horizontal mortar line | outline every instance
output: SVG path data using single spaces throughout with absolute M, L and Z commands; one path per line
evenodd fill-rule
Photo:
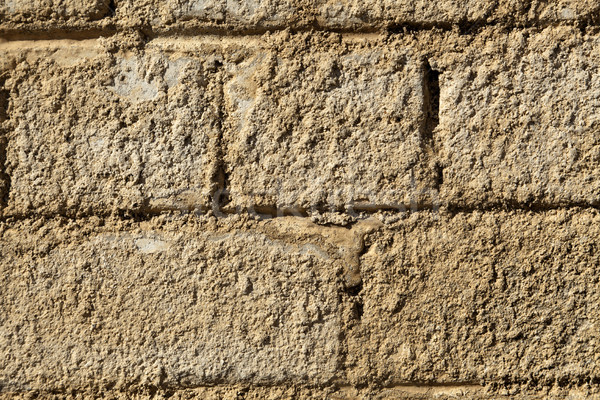
M 186 385 L 150 384 L 142 384 L 133 390 L 129 389 L 100 388 L 95 389 L 78 388 L 34 389 L 29 387 L 20 389 L 15 388 L 7 390 L 7 386 L 0 386 L 0 395 L 13 394 L 35 393 L 46 394 L 53 394 L 57 395 L 74 393 L 83 394 L 88 394 L 91 392 L 99 391 L 112 393 L 135 394 L 142 394 L 148 391 L 179 392 L 188 390 L 203 389 L 280 389 L 278 388 L 287 389 L 291 387 L 301 389 L 328 389 L 339 390 L 344 388 L 353 387 L 347 382 L 339 382 L 321 385 L 315 383 L 305 382 L 291 382 L 290 384 L 276 383 L 264 383 L 242 382 L 236 383 L 216 382 L 214 383 Z
M 41 41 L 80 40 L 100 39 L 101 38 L 113 36 L 120 32 L 118 29 L 98 28 L 81 30 L 77 29 L 71 30 L 58 29 L 23 31 L 16 30 L 12 31 L 0 30 L 0 39 L 3 39 L 9 42 L 12 41 Z
M 400 382 L 393 382 L 385 385 L 384 388 L 420 388 L 424 389 L 431 388 L 484 388 L 485 386 L 478 382 L 472 381 L 443 382 L 419 382 L 421 381 L 413 382 L 402 381 Z
M 253 210 L 245 209 L 237 211 L 225 208 L 216 210 L 205 208 L 199 208 L 195 210 L 173 209 L 154 209 L 107 211 L 96 211 L 88 213 L 67 212 L 29 213 L 18 213 L 0 216 L 0 222 L 8 223 L 18 221 L 37 219 L 65 218 L 71 220 L 79 220 L 93 217 L 106 218 L 117 217 L 124 220 L 133 220 L 137 222 L 144 222 L 160 216 L 213 216 L 217 218 L 226 218 L 230 216 L 239 214 L 262 217 L 268 219 L 294 216 L 308 219 L 311 215 L 309 211 L 322 214 L 334 212 L 344 215 L 353 216 L 353 214 L 329 208 L 316 208 L 311 210 L 301 209 L 278 209 L 274 207 L 262 207 L 253 207 Z M 600 205 L 580 204 L 560 205 L 509 206 L 501 204 L 497 205 L 465 207 L 450 206 L 434 207 L 407 207 L 403 210 L 388 208 L 377 208 L 361 209 L 355 206 L 356 216 L 359 220 L 381 212 L 386 212 L 396 215 L 408 213 L 438 213 L 442 215 L 472 214 L 478 212 L 490 213 L 509 212 L 521 212 L 542 213 L 551 211 L 570 210 L 582 211 L 589 210 L 595 210 L 600 211 Z
M 248 36 L 259 36 L 264 34 L 288 30 L 292 33 L 312 32 L 348 34 L 401 34 L 405 32 L 452 31 L 456 26 L 463 35 L 475 35 L 487 27 L 497 27 L 509 31 L 531 29 L 542 29 L 553 26 L 595 27 L 600 25 L 591 18 L 569 21 L 516 24 L 497 22 L 474 21 L 467 23 L 462 22 L 452 23 L 421 23 L 409 22 L 389 24 L 384 23 L 354 27 L 327 27 L 316 24 L 289 26 L 253 27 L 239 28 L 224 26 L 211 26 L 177 27 L 161 29 L 156 29 L 151 26 L 96 28 L 87 29 L 79 27 L 71 29 L 63 27 L 55 28 L 51 26 L 46 29 L 42 28 L 27 30 L 20 29 L 0 28 L 0 38 L 10 41 L 58 40 L 65 39 L 77 40 L 94 39 L 111 36 L 120 33 L 141 32 L 149 40 L 158 38 L 175 36 L 192 37 L 206 35 L 239 37 Z

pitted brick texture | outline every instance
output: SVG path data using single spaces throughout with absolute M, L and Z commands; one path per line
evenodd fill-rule
M 469 382 L 494 381 L 517 382 L 522 379 L 551 387 L 556 382 L 569 382 L 574 375 L 590 377 L 597 375 L 595 348 L 600 341 L 597 315 L 590 311 L 599 307 L 600 293 L 595 289 L 600 261 L 597 250 L 600 245 L 597 211 L 562 211 L 534 212 L 510 212 L 459 214 L 453 217 L 428 214 L 416 215 L 366 239 L 367 249 L 361 259 L 363 287 L 359 295 L 364 314 L 353 329 L 348 349 L 351 377 L 356 383 L 376 379 L 386 382 Z
M 218 116 L 220 85 L 208 56 L 201 53 L 169 56 L 161 53 L 129 54 L 109 54 L 93 41 L 86 47 L 43 52 L 31 61 L 19 63 L 6 83 L 12 101 L 10 114 L 13 128 L 8 132 L 7 170 L 12 182 L 7 214 L 25 214 L 29 212 L 73 214 L 127 210 L 179 209 L 190 210 L 206 208 L 209 204 L 214 166 L 215 140 L 219 137 Z
M 450 0 L 435 1 L 427 0 L 412 1 L 408 0 L 363 1 L 353 0 L 234 0 L 116 0 L 112 2 L 105 0 L 1 0 L 0 13 L 4 18 L 0 23 L 0 28 L 15 32 L 27 29 L 41 30 L 54 29 L 80 29 L 85 22 L 102 19 L 123 28 L 147 28 L 159 31 L 170 31 L 183 29 L 251 31 L 270 29 L 302 29 L 316 27 L 320 29 L 363 30 L 373 30 L 406 26 L 429 27 L 436 26 L 446 28 L 459 25 L 468 31 L 474 26 L 489 24 L 540 26 L 558 23 L 587 23 L 597 21 L 600 16 L 600 6 L 593 0 L 504 0 L 498 1 L 470 0 L 458 2 Z
M 261 206 L 276 206 L 280 208 L 301 209 L 324 207 L 338 209 L 366 204 L 373 206 L 395 206 L 428 201 L 435 195 L 433 177 L 429 174 L 422 135 L 424 120 L 423 66 L 421 61 L 407 49 L 393 44 L 379 46 L 377 42 L 343 41 L 337 36 L 328 37 L 300 35 L 290 39 L 296 46 L 288 47 L 282 42 L 272 48 L 256 50 L 256 55 L 230 69 L 233 78 L 224 86 L 228 122 L 224 131 L 225 161 L 233 205 L 242 207 Z
M 494 29 L 476 37 L 467 50 L 439 57 L 439 69 L 443 71 L 440 84 L 440 124 L 435 134 L 439 142 L 442 163 L 446 166 L 441 196 L 448 203 L 471 207 L 487 204 L 542 204 L 547 205 L 598 204 L 600 197 L 600 143 L 596 134 L 600 113 L 598 68 L 600 59 L 598 53 L 600 41 L 597 35 L 582 35 L 578 29 L 559 27 L 537 31 L 516 31 L 500 36 Z
M 119 227 L 109 222 L 102 227 L 93 219 L 88 220 L 84 229 L 58 219 L 43 226 L 28 220 L 4 229 L 0 246 L 2 286 L 0 300 L 0 378 L 5 391 L 74 389 L 78 390 L 114 388 L 120 390 L 142 389 L 147 386 L 192 387 L 220 383 L 274 384 L 287 382 L 324 384 L 337 375 L 340 327 L 337 287 L 338 261 L 318 244 L 286 242 L 256 231 L 215 229 L 210 223 L 194 220 L 164 221 Z
M 10 22 L 23 23 L 35 23 L 36 21 L 69 20 L 76 22 L 77 20 L 88 21 L 96 20 L 105 16 L 109 11 L 109 0 L 0 0 L 0 16 L 3 17 L 2 23 Z
M 170 398 L 249 399 L 595 399 L 600 397 L 598 291 L 600 233 L 599 44 L 600 2 L 589 0 L 364 0 L 0 0 L 0 399 Z

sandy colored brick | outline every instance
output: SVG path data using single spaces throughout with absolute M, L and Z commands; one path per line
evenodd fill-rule
M 226 9 L 227 23 L 241 29 L 245 27 L 250 28 L 300 26 L 308 24 L 312 19 L 313 8 L 311 7 L 309 2 L 304 2 L 296 0 L 227 0 L 226 5 Z
M 77 19 L 85 21 L 96 20 L 105 16 L 109 13 L 109 0 L 0 0 L 0 12 L 1 22 L 9 22 L 28 23 L 51 20 L 58 20 Z
M 515 24 L 543 24 L 554 22 L 581 20 L 590 20 L 600 15 L 600 5 L 594 0 L 545 0 L 541 1 L 523 0 L 503 0 L 499 1 L 473 0 L 460 1 L 444 0 L 440 1 L 424 0 L 419 1 L 405 0 L 364 1 L 360 0 L 317 0 L 318 13 L 317 19 L 321 25 L 331 28 L 357 28 L 404 25 L 431 26 L 436 25 L 441 26 L 462 25 L 468 33 L 471 24 L 494 23 Z
M 8 214 L 42 213 L 83 214 L 94 212 L 103 213 L 121 210 L 144 211 L 174 209 L 192 210 L 206 207 L 209 202 L 214 161 L 215 141 L 218 136 L 218 109 L 220 89 L 211 58 L 200 53 L 169 54 L 158 51 L 141 54 L 111 54 L 103 50 L 96 41 L 87 41 L 77 46 L 60 45 L 54 50 L 31 50 L 28 60 L 19 61 L 6 83 L 10 97 L 8 142 L 6 171 L 11 179 Z
M 597 289 L 600 273 L 600 215 L 597 210 L 580 210 L 537 212 L 476 212 L 468 214 L 445 215 L 418 213 L 366 239 L 366 251 L 361 258 L 362 288 L 355 300 L 363 304 L 356 323 L 349 336 L 347 364 L 351 381 L 388 384 L 410 382 L 464 383 L 497 384 L 502 388 L 569 388 L 594 381 L 599 373 L 597 348 L 600 343 L 600 319 L 596 311 L 600 305 L 600 294 Z
M 188 21 L 209 27 L 218 24 L 223 24 L 225 17 L 225 8 L 226 4 L 225 0 L 185 0 L 181 1 L 177 0 L 118 0 L 117 5 L 115 22 L 125 27 L 136 26 L 151 26 L 155 29 L 162 29 L 177 23 L 185 23 Z
M 443 27 L 460 26 L 466 33 L 482 24 L 529 25 L 546 25 L 551 23 L 580 21 L 587 23 L 600 17 L 600 6 L 595 0 L 503 0 L 499 1 L 473 0 L 460 1 L 402 0 L 367 1 L 359 0 L 171 0 L 164 1 L 154 0 L 118 0 L 116 22 L 125 26 L 140 25 L 150 25 L 156 30 L 187 28 L 230 29 L 238 31 L 314 27 L 347 30 L 368 30 L 406 26 L 430 27 L 435 26 Z
M 224 130 L 225 166 L 228 177 L 227 187 L 234 206 L 247 207 L 259 206 L 297 209 L 324 208 L 342 209 L 358 205 L 395 207 L 429 201 L 434 194 L 434 183 L 428 168 L 422 135 L 424 120 L 423 64 L 413 57 L 409 49 L 366 39 L 344 39 L 337 35 L 279 34 L 272 42 L 254 50 L 255 54 L 236 65 L 225 65 L 231 77 L 224 87 L 227 124 Z
M 435 135 L 439 141 L 440 157 L 444 166 L 441 196 L 443 202 L 466 207 L 499 204 L 536 204 L 543 205 L 598 204 L 600 197 L 600 140 L 597 134 L 600 119 L 599 36 L 582 34 L 577 28 L 555 27 L 538 32 L 525 30 L 503 33 L 490 29 L 475 39 L 469 48 L 440 56 L 440 124 Z
M 163 218 L 137 224 L 93 219 L 70 221 L 63 220 L 28 221 L 2 226 L 0 274 L 0 380 L 4 391 L 35 390 L 95 390 L 110 389 L 135 391 L 150 387 L 185 388 L 216 384 L 291 385 L 305 383 L 324 385 L 337 375 L 339 343 L 338 281 L 339 265 L 334 257 L 316 244 L 279 240 L 257 231 L 215 228 L 213 222 L 195 219 L 171 220 Z

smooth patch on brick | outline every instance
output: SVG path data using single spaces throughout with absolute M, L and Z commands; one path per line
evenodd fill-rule
M 298 35 L 289 39 L 282 36 L 282 42 L 269 48 L 255 50 L 255 55 L 236 65 L 228 65 L 231 78 L 224 88 L 228 124 L 224 131 L 229 191 L 234 205 L 244 207 L 276 207 L 296 209 L 323 208 L 347 208 L 359 204 L 369 207 L 387 206 L 398 207 L 429 201 L 435 195 L 423 148 L 422 132 L 424 124 L 423 66 L 419 60 L 413 59 L 409 51 L 377 43 L 345 41 L 336 35 Z
M 103 213 L 119 210 L 147 211 L 173 209 L 193 210 L 206 207 L 209 202 L 214 161 L 215 141 L 218 136 L 218 109 L 220 89 L 202 54 L 168 55 L 158 52 L 147 52 L 143 55 L 110 55 L 94 48 L 73 55 L 74 48 L 60 49 L 54 53 L 45 53 L 29 62 L 19 63 L 7 83 L 12 101 L 11 118 L 12 130 L 8 132 L 7 170 L 12 182 L 8 212 L 15 214 L 59 212 L 69 214 L 94 212 Z

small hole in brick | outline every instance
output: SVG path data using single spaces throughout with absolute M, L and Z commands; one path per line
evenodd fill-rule
M 357 285 L 345 288 L 344 291 L 351 298 L 352 306 L 352 310 L 353 318 L 359 321 L 361 320 L 364 312 L 364 304 L 361 297 L 360 298 L 360 293 L 363 288 L 362 282 Z
M 115 0 L 110 0 L 108 6 L 109 11 L 108 12 L 107 17 L 111 17 L 116 15 L 116 5 Z
M 362 301 L 361 300 L 354 302 L 354 315 L 356 319 L 360 321 L 361 320 L 364 313 L 364 305 Z
M 444 174 L 444 169 L 442 165 L 438 164 L 435 165 L 436 181 L 436 186 L 439 188 L 444 182 L 444 177 L 443 172 Z
M 424 76 L 423 83 L 424 103 L 425 123 L 423 135 L 423 140 L 431 144 L 433 141 L 433 135 L 434 131 L 439 124 L 440 96 L 439 76 L 440 72 L 432 68 L 428 60 L 426 60 L 424 64 Z
M 363 284 L 362 283 L 358 283 L 360 284 L 354 286 L 348 287 L 345 290 L 346 293 L 350 296 L 354 297 L 359 295 L 363 288 Z

